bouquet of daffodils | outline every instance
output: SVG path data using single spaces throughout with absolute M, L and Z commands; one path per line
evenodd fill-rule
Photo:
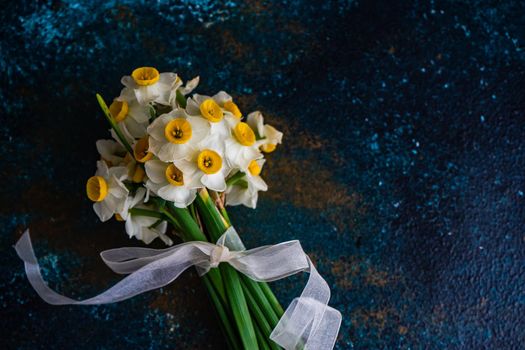
M 124 221 L 127 234 L 148 244 L 158 237 L 169 247 L 174 243 L 168 232 L 168 224 L 184 242 L 161 250 L 127 247 L 108 250 L 101 253 L 102 260 L 115 272 L 129 275 L 112 287 L 98 295 L 88 299 L 77 301 L 57 293 L 47 286 L 41 274 L 27 230 L 14 247 L 24 263 L 29 282 L 46 302 L 56 305 L 90 305 L 117 302 L 171 283 L 187 268 L 195 265 L 207 290 L 230 349 L 332 349 L 341 323 L 341 313 L 327 305 L 330 298 L 330 290 L 297 240 L 247 250 L 230 222 L 225 206 L 241 204 L 255 209 L 259 191 L 267 191 L 267 186 L 261 176 L 265 153 L 273 152 L 282 139 L 282 133 L 264 122 L 261 112 L 252 112 L 245 118 L 231 96 L 222 91 L 211 97 L 197 94 L 189 95 L 198 86 L 198 77 L 185 83 L 174 73 L 160 73 L 153 67 L 143 67 L 122 78 L 123 88 L 119 96 L 108 106 L 99 94 L 97 99 L 111 127 L 112 139 L 98 141 L 96 145 L 101 157 L 95 175 L 88 179 L 86 187 L 88 198 L 94 202 L 93 207 L 101 221 L 112 219 Z M 266 282 L 277 280 L 301 272 L 308 272 L 310 276 L 302 294 L 284 311 Z
M 121 81 L 124 87 L 108 108 L 101 96 L 96 96 L 111 126 L 112 140 L 98 140 L 96 145 L 101 157 L 95 176 L 88 179 L 86 187 L 88 198 L 94 202 L 93 207 L 101 222 L 113 218 L 124 222 L 127 234 L 148 244 L 158 237 L 167 245 L 174 243 L 167 230 L 168 223 L 184 241 L 216 241 L 231 224 L 225 206 L 241 204 L 251 208 L 256 208 L 259 191 L 267 191 L 267 185 L 260 175 L 265 162 L 264 154 L 274 151 L 282 139 L 282 133 L 264 122 L 262 113 L 254 111 L 245 118 L 231 96 L 223 91 L 211 96 L 190 94 L 198 85 L 199 77 L 185 83 L 174 73 L 160 73 L 152 66 L 134 69 L 131 76 L 124 76 Z M 239 273 L 227 264 L 220 264 L 219 269 L 213 269 L 203 276 L 204 283 L 215 306 L 230 348 L 237 349 L 278 348 L 268 337 L 282 315 L 283 310 L 267 284 L 256 282 Z

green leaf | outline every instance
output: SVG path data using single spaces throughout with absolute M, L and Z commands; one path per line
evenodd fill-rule
M 178 104 L 181 108 L 186 108 L 187 102 L 187 101 L 184 95 L 178 90 L 176 92 L 176 100 Z

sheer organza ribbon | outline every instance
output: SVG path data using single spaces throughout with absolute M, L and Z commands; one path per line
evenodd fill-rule
M 147 248 L 129 247 L 106 250 L 101 253 L 102 261 L 116 273 L 129 275 L 109 289 L 94 297 L 80 301 L 61 295 L 49 288 L 42 277 L 38 263 L 34 253 L 28 231 L 27 230 L 15 245 L 16 252 L 24 262 L 28 280 L 41 298 L 49 304 L 58 305 L 91 305 L 111 303 L 125 300 L 141 293 L 168 285 L 178 277 L 183 271 L 192 266 L 196 267 L 201 276 L 222 262 L 229 264 L 242 273 L 257 281 L 266 282 L 275 281 L 300 272 L 309 272 L 309 279 L 300 297 L 294 299 L 287 309 L 270 336 L 272 340 L 287 350 L 302 348 L 308 350 L 333 348 L 341 323 L 341 313 L 327 305 L 330 297 L 330 290 L 327 284 L 317 271 L 297 240 L 246 250 L 234 228 L 230 227 L 215 244 L 197 241 L 183 243 L 173 247 L 159 250 Z

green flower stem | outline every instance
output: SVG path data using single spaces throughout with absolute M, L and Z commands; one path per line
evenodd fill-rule
M 226 293 L 245 349 L 258 349 L 258 345 L 254 327 L 248 307 L 239 275 L 235 269 L 228 264 L 219 264 L 219 271 L 220 269 L 225 285 L 227 286 Z M 195 200 L 196 207 L 212 240 L 216 241 L 222 235 L 226 229 L 227 224 L 220 216 L 207 191 L 203 189 Z
M 221 301 L 221 300 L 207 275 L 204 275 L 202 279 L 206 287 L 214 305 L 221 322 L 223 333 L 225 334 L 229 349 L 242 350 L 242 347 L 240 343 L 239 337 L 235 330 L 231 325 L 232 322 L 229 317 L 225 306 Z
M 245 349 L 251 349 L 255 350 L 258 349 L 257 341 L 253 324 L 238 273 L 231 265 L 222 263 L 219 267 L 220 272 L 221 271 L 224 282 L 227 287 L 226 292 L 232 311 L 235 320 Z
M 110 125 L 115 132 L 117 136 L 126 149 L 130 154 L 134 159 L 134 154 L 132 149 L 130 145 L 120 130 L 120 129 L 112 116 L 107 105 L 101 95 L 97 93 L 96 96 L 98 102 L 104 114 Z
M 179 225 L 181 234 L 182 234 L 185 241 L 203 241 L 207 242 L 206 236 L 204 235 L 197 224 L 191 216 L 187 208 L 184 209 L 175 207 L 172 202 L 166 202 L 169 212 L 165 207 L 160 208 L 167 217 L 172 219 L 175 225 Z M 226 295 L 222 278 L 218 270 L 212 268 L 208 273 L 208 274 L 223 302 L 226 303 Z
M 259 346 L 261 350 L 271 350 L 267 342 L 266 343 L 266 338 L 258 325 L 256 324 L 255 328 L 256 336 Z
M 274 327 L 269 324 L 266 318 L 257 301 L 252 294 L 249 287 L 245 284 L 245 280 L 243 277 L 242 282 L 245 292 L 246 297 L 249 302 L 249 307 L 252 314 L 256 322 L 258 328 L 262 333 L 264 337 L 259 343 L 260 346 L 262 341 L 273 350 L 278 350 L 282 349 L 279 346 L 269 339 L 269 337 Z
M 266 296 L 261 289 L 260 285 L 245 275 L 241 275 L 241 281 L 242 279 L 244 289 L 247 290 L 253 299 L 254 303 L 259 306 L 263 314 L 271 329 L 275 328 L 279 320 L 279 318 L 276 314 Z
M 268 283 L 264 282 L 259 282 L 258 284 L 262 291 L 265 295 L 267 299 L 275 313 L 278 319 L 279 319 L 283 316 L 284 312 L 284 311 L 281 305 L 275 296 L 273 292 L 269 286 Z

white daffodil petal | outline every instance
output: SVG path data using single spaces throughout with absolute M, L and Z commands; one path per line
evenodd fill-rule
M 223 192 L 226 188 L 226 184 L 224 176 L 220 171 L 219 173 L 213 174 L 205 174 L 201 177 L 201 181 L 203 185 L 212 190 L 219 192 Z
M 96 140 L 96 147 L 98 152 L 103 159 L 109 161 L 113 165 L 119 165 L 123 160 L 126 151 L 119 143 L 113 140 Z
M 273 126 L 267 124 L 265 125 L 264 126 L 264 136 L 267 138 L 270 143 L 274 144 L 278 144 L 282 143 L 282 141 L 283 133 L 274 128 Z
M 158 160 L 150 160 L 145 163 L 145 170 L 148 177 L 152 182 L 159 184 L 165 183 L 166 181 L 165 173 L 167 168 L 168 164 Z
M 199 142 L 209 135 L 210 131 L 210 123 L 206 120 L 204 118 L 198 117 L 188 117 L 188 121 L 190 122 L 192 130 L 192 133 L 191 144 Z
M 179 186 L 167 185 L 159 189 L 158 194 L 161 198 L 174 202 L 177 207 L 184 208 L 188 205 L 194 200 L 196 195 L 196 191 L 187 189 L 185 186 Z
M 148 134 L 152 137 L 158 141 L 165 141 L 165 132 L 164 132 L 166 125 L 173 118 L 168 114 L 163 114 L 157 118 L 151 123 L 147 129 Z
M 187 156 L 190 151 L 190 146 L 187 144 L 173 144 L 168 142 L 163 145 L 157 155 L 162 161 L 169 162 L 173 162 L 174 160 L 181 159 Z
M 185 87 L 181 88 L 180 88 L 183 95 L 187 95 L 188 94 L 192 91 L 198 86 L 200 78 L 199 76 L 196 77 L 186 83 Z
M 114 176 L 117 180 L 122 181 L 126 180 L 128 177 L 128 171 L 127 167 L 123 166 L 117 166 L 108 169 L 108 176 Z
M 254 111 L 248 115 L 247 120 L 248 125 L 259 135 L 257 136 L 263 137 L 265 136 L 264 131 L 264 119 L 260 111 Z
M 107 205 L 104 201 L 102 202 L 97 202 L 93 204 L 93 208 L 95 212 L 101 221 L 104 222 L 108 220 L 113 216 L 114 212 Z
M 189 98 L 187 101 L 186 110 L 187 113 L 192 116 L 197 116 L 201 115 L 199 106 L 200 106 L 193 98 Z
M 136 122 L 141 123 L 145 123 L 149 121 L 150 116 L 149 109 L 150 111 L 150 106 L 143 106 L 138 103 L 138 101 L 130 101 L 132 102 L 128 102 L 129 107 L 128 116 L 135 120 Z
M 133 90 L 138 88 L 139 87 L 131 76 L 123 76 L 121 80 L 121 83 L 128 88 Z
M 106 178 L 109 176 L 109 170 L 107 165 L 106 162 L 102 161 L 97 161 L 97 170 L 96 175 L 99 176 Z
M 254 188 L 254 189 L 262 191 L 267 191 L 268 187 L 265 181 L 259 176 L 252 176 L 248 177 L 248 180 Z
M 212 99 L 216 102 L 221 106 L 223 106 L 225 102 L 232 101 L 232 97 L 224 91 L 220 91 L 220 92 L 213 96 Z
M 129 117 L 129 118 L 124 119 L 124 121 L 120 123 L 117 123 L 120 125 L 125 124 L 130 134 L 131 135 L 135 138 L 141 138 L 145 136 L 146 135 L 147 123 L 139 123 L 134 119 Z
M 198 168 L 195 162 L 184 159 L 178 159 L 180 160 L 176 160 L 173 162 L 178 169 L 182 171 L 184 175 L 189 174 L 187 175 L 191 175 L 195 173 L 198 169 Z

